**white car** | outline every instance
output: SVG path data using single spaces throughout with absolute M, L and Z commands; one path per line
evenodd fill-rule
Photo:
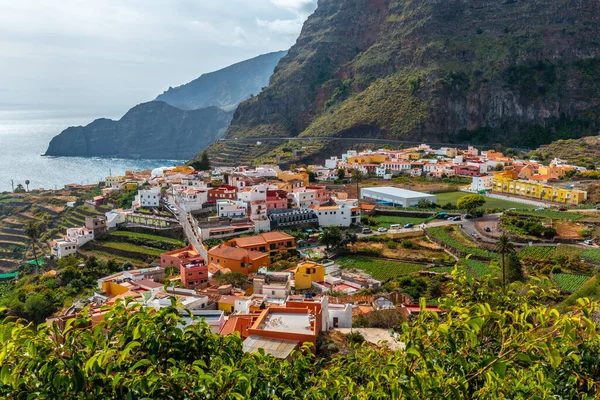
M 388 230 L 387 228 L 381 227 L 377 229 L 378 232 L 383 233 L 387 232 Z

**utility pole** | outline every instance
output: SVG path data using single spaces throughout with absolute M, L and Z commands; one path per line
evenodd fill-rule
M 14 181 L 12 178 L 11 181 L 12 192 L 14 192 Z

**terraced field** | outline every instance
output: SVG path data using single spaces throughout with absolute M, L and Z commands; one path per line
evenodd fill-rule
M 582 287 L 592 278 L 591 276 L 559 273 L 554 275 L 554 280 L 557 285 L 563 292 L 570 293 L 574 293 Z
M 456 230 L 448 231 L 443 227 L 428 228 L 428 233 L 436 243 L 443 245 L 458 254 L 465 256 L 469 255 L 485 260 L 500 259 L 500 254 L 477 247 L 477 244 L 473 242 L 466 242 L 467 239 Z
M 365 257 L 348 256 L 346 257 L 341 257 L 336 260 L 336 263 L 347 269 L 358 269 L 366 272 L 376 279 L 384 281 L 390 279 L 412 274 L 421 270 L 426 269 L 426 266 L 418 264 L 412 264 L 377 258 Z

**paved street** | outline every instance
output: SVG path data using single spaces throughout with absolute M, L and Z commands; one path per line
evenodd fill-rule
M 188 240 L 201 255 L 206 259 L 208 259 L 208 254 L 204 247 L 201 243 L 201 239 L 197 236 L 195 231 L 190 220 L 192 218 L 191 214 L 184 211 L 175 201 L 173 195 L 168 195 L 168 199 L 176 208 L 179 212 L 178 218 L 179 222 L 183 228 L 184 233 Z

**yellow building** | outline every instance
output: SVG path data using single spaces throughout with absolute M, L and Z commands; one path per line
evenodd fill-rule
M 374 154 L 370 155 L 366 155 L 350 157 L 348 159 L 348 164 L 378 164 L 383 163 L 389 160 L 389 156 L 382 154 Z
M 587 192 L 575 189 L 555 187 L 541 183 L 533 181 L 515 180 L 512 171 L 507 171 L 496 173 L 493 180 L 492 191 L 498 193 L 509 194 L 537 199 L 547 201 L 568 204 L 582 204 L 587 198 Z
M 123 183 L 122 188 L 122 190 L 127 191 L 134 191 L 138 189 L 138 182 L 126 181 L 128 182 Z
M 308 289 L 312 288 L 312 282 L 323 282 L 325 279 L 325 268 L 323 265 L 312 262 L 306 261 L 305 262 L 299 263 L 296 269 L 295 276 L 295 290 Z
M 552 164 L 548 166 L 540 166 L 539 169 L 539 175 L 556 175 L 560 177 L 564 176 L 566 173 L 575 169 L 576 168 L 572 166 L 558 165 Z
M 281 172 L 277 173 L 277 178 L 287 183 L 294 180 L 298 180 L 303 182 L 303 186 L 309 186 L 309 177 L 308 173 L 304 172 L 296 172 L 296 173 L 289 171 L 283 171 L 285 172 Z

